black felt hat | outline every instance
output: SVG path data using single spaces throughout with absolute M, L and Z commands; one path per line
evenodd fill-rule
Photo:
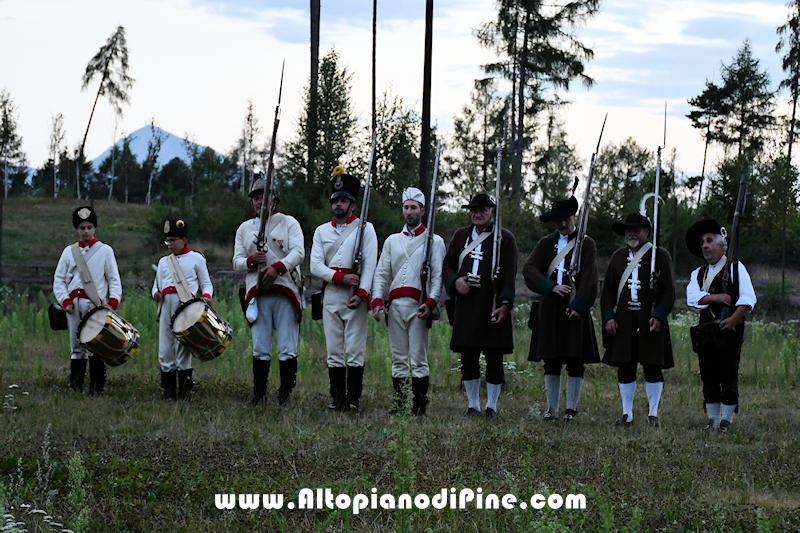
M 703 235 L 711 233 L 716 235 L 721 234 L 726 237 L 723 233 L 725 229 L 715 220 L 711 219 L 707 219 L 698 222 L 690 227 L 686 234 L 686 245 L 689 252 L 698 257 L 703 257 L 701 240 Z
M 541 221 L 545 222 L 554 221 L 562 221 L 576 214 L 578 210 L 578 200 L 573 196 L 568 199 L 554 201 L 552 209 L 539 217 Z
M 165 237 L 188 238 L 188 228 L 186 222 L 182 219 L 177 219 L 167 218 L 164 223 L 163 232 Z
M 360 180 L 354 176 L 347 174 L 342 166 L 337 166 L 334 170 L 331 180 L 331 185 L 332 193 L 330 199 L 332 202 L 338 198 L 343 197 L 350 199 L 352 202 L 356 202 L 356 197 L 360 190 Z
M 470 209 L 482 207 L 489 207 L 493 208 L 497 206 L 493 198 L 489 195 L 485 193 L 479 193 L 473 197 L 469 203 L 461 206 L 463 208 Z
M 96 229 L 97 225 L 97 214 L 91 206 L 84 206 L 78 208 L 74 211 L 72 217 L 74 229 L 77 229 L 81 222 L 89 222 L 93 224 Z
M 626 228 L 632 228 L 636 229 L 647 228 L 648 230 L 652 230 L 651 223 L 647 217 L 638 213 L 632 213 L 627 216 L 622 223 L 615 223 L 612 225 L 612 229 L 616 234 L 624 236 Z

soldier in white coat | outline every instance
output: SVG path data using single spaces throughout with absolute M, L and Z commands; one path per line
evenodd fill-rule
M 354 253 L 361 220 L 355 216 L 356 200 L 360 187 L 358 178 L 345 173 L 343 167 L 337 167 L 331 180 L 332 194 L 330 199 L 333 216 L 332 220 L 317 227 L 313 237 L 310 266 L 312 274 L 324 281 L 322 317 L 327 347 L 327 356 L 332 402 L 328 407 L 342 412 L 349 411 L 359 412 L 363 383 L 370 295 L 377 259 L 377 238 L 372 224 L 367 223 L 363 233 L 362 250 L 362 260 L 359 273 L 353 270 Z
M 72 244 L 64 249 L 58 263 L 54 277 L 53 288 L 57 300 L 67 313 L 67 322 L 70 338 L 71 355 L 70 376 L 70 387 L 77 392 L 83 391 L 87 361 L 90 369 L 90 384 L 89 391 L 91 395 L 103 393 L 106 379 L 106 364 L 100 357 L 92 355 L 78 340 L 78 329 L 82 320 L 95 306 L 85 292 L 74 256 Z M 78 249 L 84 260 L 103 304 L 114 310 L 118 307 L 122 292 L 121 280 L 113 249 L 95 238 L 97 223 L 97 214 L 91 206 L 76 208 L 72 215 L 73 225 L 78 234 Z
M 159 360 L 161 375 L 162 399 L 167 400 L 183 399 L 188 401 L 193 387 L 192 375 L 193 371 L 190 351 L 178 341 L 172 331 L 171 320 L 181 304 L 175 279 L 170 268 L 169 255 L 161 258 L 157 266 L 156 275 L 152 289 L 152 297 L 159 304 Z M 168 218 L 164 223 L 163 231 L 166 245 L 175 259 L 186 280 L 186 284 L 194 297 L 201 297 L 210 305 L 213 294 L 213 288 L 204 256 L 188 247 L 188 227 L 184 220 L 175 220 Z
M 392 412 L 398 412 L 402 406 L 409 376 L 411 377 L 412 405 L 412 414 L 416 416 L 424 414 L 428 404 L 429 368 L 427 359 L 429 320 L 436 307 L 442 291 L 442 278 L 441 273 L 445 252 L 444 240 L 437 235 L 433 235 L 430 257 L 430 265 L 425 292 L 428 298 L 422 303 L 422 280 L 421 275 L 425 258 L 425 244 L 430 233 L 421 221 L 425 211 L 425 197 L 421 190 L 411 187 L 402 192 L 403 214 L 406 224 L 402 231 L 388 237 L 384 243 L 373 283 L 373 298 L 372 309 L 375 320 L 380 321 L 381 312 L 387 312 L 390 345 L 392 354 L 392 378 L 395 402 Z
M 265 233 L 266 248 L 262 251 L 258 250 L 256 244 L 261 221 L 260 217 L 266 182 L 263 177 L 254 181 L 249 194 L 255 211 L 255 217 L 242 223 L 236 232 L 233 267 L 236 271 L 246 272 L 246 293 L 245 297 L 246 317 L 251 329 L 253 344 L 253 390 L 252 405 L 259 405 L 265 398 L 270 366 L 274 330 L 280 371 L 279 405 L 285 406 L 296 383 L 299 329 L 302 318 L 302 279 L 299 267 L 305 256 L 303 232 L 297 220 L 278 211 L 277 198 L 273 192 L 274 205 L 263 207 L 272 211 Z

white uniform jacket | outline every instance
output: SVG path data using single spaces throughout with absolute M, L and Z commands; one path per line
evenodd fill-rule
M 92 277 L 99 296 L 104 302 L 114 309 L 118 307 L 122 292 L 121 280 L 115 256 L 112 248 L 95 238 L 88 246 L 84 246 L 82 242 L 78 243 L 84 258 L 88 255 L 87 267 Z M 53 290 L 57 300 L 64 307 L 73 304 L 72 300 L 77 297 L 87 298 L 83 288 L 81 280 L 70 245 L 63 250 L 54 275 Z
M 176 257 L 179 265 L 184 274 L 189 289 L 195 297 L 199 295 L 210 300 L 213 295 L 213 288 L 204 256 L 198 252 L 190 250 L 188 246 Z M 168 256 L 164 256 L 159 261 L 152 290 L 153 295 L 159 292 L 163 295 L 178 293 L 168 265 Z
M 425 241 L 429 235 L 424 225 L 420 224 L 412 233 L 406 226 L 402 232 L 389 236 L 384 243 L 373 283 L 373 308 L 384 304 L 384 299 L 388 298 L 387 303 L 397 298 L 408 297 L 419 301 L 421 294 L 421 280 L 420 273 L 423 266 L 425 250 Z M 430 271 L 428 275 L 426 290 L 428 297 L 424 303 L 432 310 L 439 301 L 442 290 L 442 268 L 445 252 L 445 244 L 441 237 L 434 234 L 430 256 Z
M 326 256 L 329 250 L 335 243 L 339 236 L 336 227 L 336 222 L 334 218 L 330 223 L 323 224 L 317 227 L 314 234 L 310 262 L 311 273 L 325 282 L 340 285 L 345 274 L 352 273 L 354 250 L 358 228 L 352 231 L 337 250 L 333 251 L 330 263 L 326 263 Z M 367 222 L 363 237 L 362 260 L 359 288 L 357 295 L 363 300 L 369 302 L 371 295 L 372 284 L 377 262 L 377 255 L 378 251 L 377 238 L 373 225 Z M 359 219 L 352 214 L 341 228 L 343 230 L 352 224 L 359 224 Z
M 294 217 L 276 212 L 270 218 L 269 226 L 265 233 L 267 237 L 267 264 L 275 268 L 280 274 L 270 289 L 262 289 L 261 292 L 274 292 L 286 295 L 298 311 L 298 322 L 302 317 L 302 280 L 299 266 L 305 257 L 304 238 L 300 225 Z M 258 265 L 253 264 L 252 257 L 256 252 L 256 238 L 260 225 L 260 219 L 256 217 L 242 223 L 236 233 L 233 261 L 234 271 L 246 272 L 246 301 L 250 301 L 259 291 L 257 287 L 258 277 Z

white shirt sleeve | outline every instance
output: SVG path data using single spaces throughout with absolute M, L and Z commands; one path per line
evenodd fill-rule
M 709 293 L 702 290 L 697 281 L 698 275 L 700 268 L 697 268 L 691 273 L 689 282 L 686 289 L 687 305 L 701 310 L 708 308 L 708 304 L 700 304 L 699 300 L 708 295 Z
M 748 306 L 752 312 L 757 300 L 749 273 L 741 262 L 738 262 L 738 269 L 739 298 L 736 302 L 736 306 Z

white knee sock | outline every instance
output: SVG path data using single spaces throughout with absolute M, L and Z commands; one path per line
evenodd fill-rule
M 736 405 L 732 405 L 722 404 L 721 407 L 721 419 L 732 423 L 735 411 Z
M 721 407 L 722 405 L 719 401 L 714 403 L 706 403 L 706 409 L 707 415 L 709 419 L 713 420 L 713 427 L 718 428 L 720 423 L 721 415 Z
M 628 421 L 633 421 L 633 410 L 632 412 L 634 396 L 636 388 L 636 381 L 629 383 L 619 383 L 619 387 L 622 403 L 623 414 L 628 416 Z
M 480 379 L 473 379 L 471 380 L 464 380 L 463 382 L 465 387 L 466 393 L 469 403 L 469 407 L 480 411 L 479 393 L 479 389 Z
M 576 411 L 580 396 L 583 382 L 583 378 L 568 376 L 567 381 L 567 401 L 566 408 Z
M 663 382 L 653 382 L 655 383 L 646 382 L 646 390 L 649 406 L 649 416 L 658 416 L 658 408 L 663 388 Z
M 554 415 L 558 416 L 560 398 L 561 380 L 561 375 L 550 375 L 546 374 L 545 377 L 546 395 L 548 407 Z
M 490 408 L 496 411 L 497 409 L 496 405 L 500 395 L 502 384 L 495 384 L 487 383 L 487 398 L 486 409 Z

